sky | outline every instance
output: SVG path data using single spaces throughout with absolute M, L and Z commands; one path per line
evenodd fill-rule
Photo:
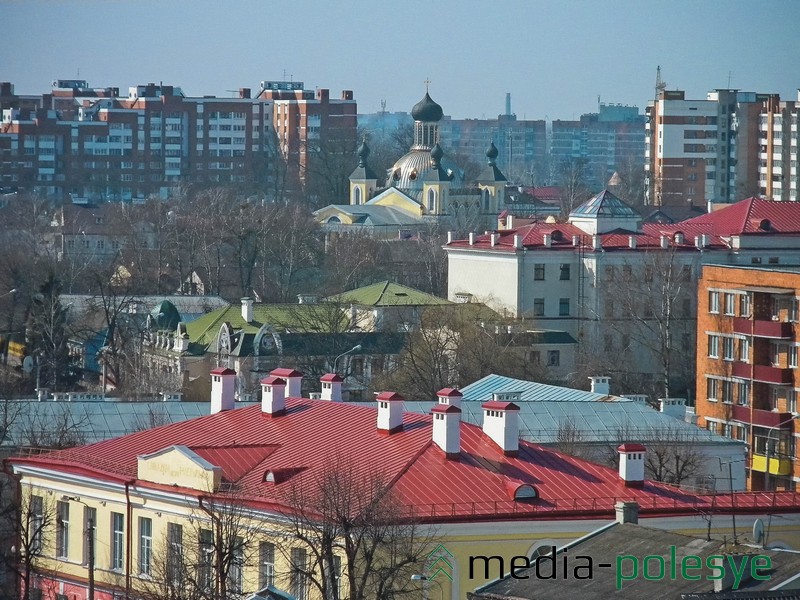
M 598 102 L 644 106 L 653 98 L 657 65 L 669 89 L 685 89 L 688 98 L 704 98 L 709 89 L 728 88 L 780 94 L 783 100 L 796 100 L 800 79 L 799 0 L 589 0 L 445 1 L 425 0 L 366 1 L 344 0 L 0 0 L 0 80 L 14 83 L 17 94 L 42 94 L 54 79 L 81 78 L 92 87 L 117 87 L 126 96 L 128 87 L 153 81 L 181 87 L 187 96 L 213 95 L 227 97 L 240 87 L 258 88 L 260 80 L 303 80 L 307 89 L 329 88 L 334 98 L 344 89 L 353 89 L 360 113 L 379 112 L 384 99 L 387 111 L 408 111 L 424 95 L 427 79 L 431 96 L 454 118 L 493 118 L 504 112 L 506 92 L 512 94 L 512 109 L 519 119 L 572 119 L 597 110 Z

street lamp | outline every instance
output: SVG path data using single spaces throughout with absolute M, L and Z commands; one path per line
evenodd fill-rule
M 17 292 L 17 288 L 13 288 L 2 294 L 0 294 L 0 298 L 13 294 Z
M 420 574 L 413 574 L 410 579 L 413 581 L 418 581 L 422 582 L 423 598 L 425 600 L 427 600 L 427 585 L 430 583 L 434 583 L 439 587 L 440 595 L 440 600 L 443 600 L 443 589 L 441 584 L 437 581 L 431 579 L 424 575 Z
M 774 426 L 767 428 L 770 430 L 766 440 L 766 452 L 765 450 L 766 463 L 764 485 L 765 491 L 769 491 L 770 461 L 770 451 L 772 434 L 781 427 L 797 418 L 799 415 L 796 414 Z
M 87 549 L 88 586 L 88 600 L 94 600 L 94 541 L 94 520 L 91 516 L 91 513 L 87 513 L 86 525 Z M 90 509 L 93 509 L 78 497 L 74 496 L 62 496 L 62 501 L 73 501 L 81 504 Z
M 335 359 L 333 363 L 333 372 L 338 374 L 337 367 L 339 359 L 351 353 L 361 351 L 362 347 L 360 343 L 349 350 L 338 355 Z

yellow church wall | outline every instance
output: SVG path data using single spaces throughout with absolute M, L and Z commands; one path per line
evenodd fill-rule
M 411 200 L 407 196 L 392 188 L 370 201 L 370 204 L 390 207 L 394 207 L 416 216 L 422 216 L 423 212 L 423 207 Z

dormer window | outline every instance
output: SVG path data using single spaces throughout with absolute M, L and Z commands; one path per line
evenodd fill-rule
M 523 484 L 518 487 L 515 492 L 514 496 L 514 500 L 518 501 L 523 500 L 529 500 L 534 499 L 538 497 L 538 493 L 534 486 L 527 484 Z

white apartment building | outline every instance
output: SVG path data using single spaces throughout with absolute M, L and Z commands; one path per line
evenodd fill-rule
M 780 102 L 777 96 L 769 100 L 759 118 L 759 168 L 759 194 L 771 200 L 786 201 L 798 201 L 798 113 L 800 113 L 800 90 L 798 90 L 798 101 Z

